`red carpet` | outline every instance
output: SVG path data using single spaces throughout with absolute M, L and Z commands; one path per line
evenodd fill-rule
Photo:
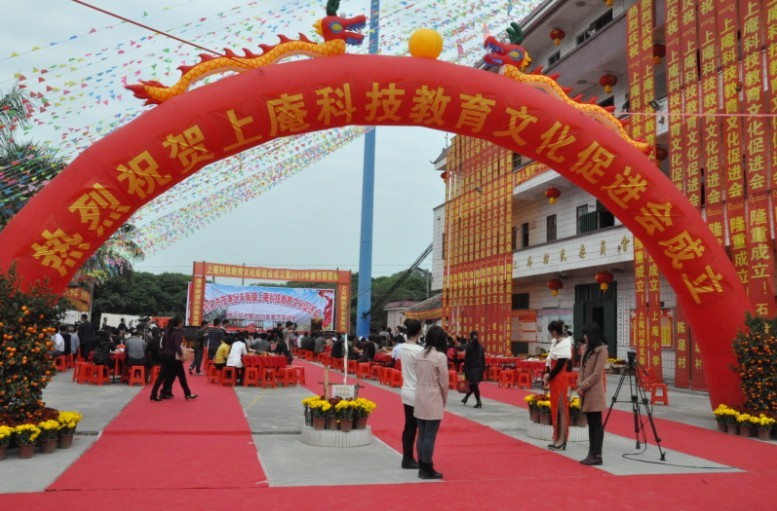
M 745 509 L 754 511 L 774 509 L 773 484 L 777 475 L 776 446 L 665 420 L 656 420 L 665 447 L 747 470 L 739 473 L 615 476 L 526 443 L 466 419 L 447 413 L 441 428 L 434 460 L 446 477 L 441 483 L 277 488 L 254 484 L 264 479 L 245 421 L 233 391 L 195 380 L 203 400 L 186 403 L 178 397 L 174 402 L 150 403 L 146 391 L 133 401 L 107 429 L 102 438 L 52 486 L 52 490 L 83 490 L 0 495 L 0 509 L 48 510 L 56 506 L 66 509 L 105 506 L 113 509 L 218 510 L 279 509 L 404 510 L 411 508 L 458 510 L 472 509 L 499 510 L 581 506 L 625 510 L 671 509 L 676 510 Z M 403 415 L 399 395 L 371 382 L 366 382 L 360 393 L 380 405 L 370 420 L 374 435 L 399 453 Z M 522 414 L 524 392 L 482 384 L 484 396 L 516 406 L 515 414 Z M 614 410 L 607 433 L 633 436 L 632 413 Z M 322 381 L 321 367 L 296 361 L 306 367 L 308 383 Z M 307 388 L 320 393 L 321 385 L 309 383 Z M 341 382 L 342 375 L 333 372 L 331 380 Z M 358 467 L 335 467 L 339 470 L 358 470 Z M 460 394 L 451 393 L 452 407 Z
M 193 393 L 200 395 L 197 400 L 185 401 L 177 382 L 174 387 L 175 399 L 156 402 L 149 401 L 150 387 L 146 386 L 108 426 L 98 441 L 71 467 L 49 487 L 49 491 L 72 490 L 215 488 L 254 488 L 266 479 L 255 451 L 249 427 L 234 391 L 230 388 L 209 384 L 202 378 L 188 378 Z

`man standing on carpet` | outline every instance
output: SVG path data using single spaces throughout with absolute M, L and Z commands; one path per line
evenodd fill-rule
M 416 379 L 414 359 L 416 354 L 420 353 L 423 349 L 417 343 L 421 330 L 421 322 L 414 319 L 407 319 L 404 324 L 407 329 L 407 338 L 405 342 L 397 345 L 395 359 L 400 360 L 403 380 L 401 394 L 404 410 L 405 420 L 402 438 L 403 450 L 402 468 L 409 469 L 418 469 L 419 465 L 414 456 L 417 430 L 417 420 L 414 415 L 414 409 L 416 389 Z

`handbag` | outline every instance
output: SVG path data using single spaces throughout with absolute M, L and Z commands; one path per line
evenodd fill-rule
M 193 360 L 194 356 L 194 350 L 191 348 L 182 347 L 183 356 L 176 353 L 175 358 L 180 361 L 185 362 L 189 362 Z

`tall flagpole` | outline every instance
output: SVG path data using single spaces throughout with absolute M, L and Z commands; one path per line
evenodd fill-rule
M 356 335 L 365 337 L 369 335 L 371 319 L 369 312 L 371 308 L 372 252 L 373 232 L 374 186 L 376 130 L 374 126 L 365 136 L 362 200 L 361 229 L 356 324 Z M 380 0 L 371 0 L 369 32 L 369 54 L 374 55 L 378 54 L 379 38 L 379 22 Z

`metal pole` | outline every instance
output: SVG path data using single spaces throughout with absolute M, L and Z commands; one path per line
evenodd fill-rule
M 375 155 L 376 131 L 374 127 L 365 137 L 362 201 L 361 232 L 356 324 L 356 335 L 365 337 L 369 335 L 371 319 L 369 312 L 371 308 L 372 248 L 374 192 Z M 370 19 L 369 54 L 378 54 L 380 0 L 371 0 Z

